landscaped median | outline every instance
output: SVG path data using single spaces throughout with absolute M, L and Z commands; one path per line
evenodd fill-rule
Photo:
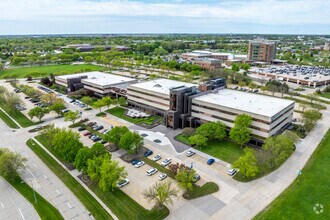
M 143 207 L 119 189 L 115 189 L 111 191 L 102 192 L 96 184 L 92 184 L 88 186 L 119 219 L 141 219 L 152 220 L 163 219 L 169 214 L 169 210 L 166 208 L 159 210 L 156 209 L 148 210 Z M 99 212 L 101 211 L 97 209 L 103 208 L 97 203 L 97 205 L 89 201 L 94 201 L 96 202 L 94 198 L 59 164 L 38 145 L 32 140 L 28 140 L 28 145 L 51 169 L 71 190 L 77 197 L 93 215 L 96 218 L 95 214 L 91 211 L 96 208 Z M 35 138 L 39 141 L 48 150 L 52 153 L 55 151 L 48 145 L 49 141 L 45 140 L 42 135 Z M 55 154 L 52 155 L 56 156 L 61 162 L 61 159 Z M 87 199 L 87 197 L 92 197 L 92 198 Z M 98 218 L 101 219 L 108 219 L 106 218 Z M 33 142 L 36 145 L 32 145 Z M 94 205 L 91 208 L 90 205 Z M 103 209 L 104 213 L 106 211 Z
M 65 219 L 61 216 L 60 212 L 45 199 L 36 192 L 18 176 L 14 179 L 6 178 L 7 182 L 9 183 L 23 196 L 31 203 L 41 219 L 45 219 L 60 220 Z
M 13 110 L 4 105 L 1 105 L 0 103 L 0 107 L 9 115 L 19 124 L 23 127 L 25 128 L 26 127 L 32 126 L 38 124 L 40 123 L 35 123 L 33 122 L 29 119 L 21 112 L 15 109 L 16 110 Z
M 61 180 L 75 195 L 80 201 L 89 211 L 95 219 L 113 219 L 109 213 L 96 201 L 93 196 L 89 194 L 79 182 L 73 177 L 44 150 L 33 140 L 31 139 L 27 141 L 27 146 L 31 148 L 31 149 L 49 168 L 54 174 L 58 176 Z
M 0 109 L 0 118 L 11 128 L 17 129 L 20 127 L 9 117 L 8 116 L 8 115 Z

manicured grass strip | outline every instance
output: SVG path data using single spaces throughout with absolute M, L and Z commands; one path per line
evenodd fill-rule
M 311 103 L 311 102 L 306 100 L 306 101 L 300 99 L 288 97 L 283 97 L 286 99 L 294 101 L 301 104 L 308 105 L 315 108 L 322 109 L 324 110 L 325 109 L 327 108 L 323 105 L 322 105 L 315 103 Z
M 244 150 L 237 144 L 229 140 L 222 140 L 224 141 L 216 142 L 210 142 L 206 147 L 200 148 L 195 148 L 198 150 L 207 154 L 211 156 L 227 162 L 232 163 L 237 160 L 240 156 L 244 155 Z M 188 145 L 190 145 L 189 137 L 180 134 L 174 138 L 179 141 Z
M 10 118 L 1 110 L 0 111 L 0 118 L 11 128 L 17 129 L 19 128 L 15 122 Z
M 104 67 L 93 65 L 87 64 L 83 64 L 81 65 L 51 65 L 47 66 L 25 67 L 12 69 L 8 69 L 1 71 L 0 72 L 0 79 L 12 75 L 16 75 L 17 78 L 25 78 L 28 74 L 33 73 L 40 73 L 41 77 L 44 73 L 48 74 L 52 73 L 56 75 L 62 74 L 60 75 L 62 75 L 75 73 L 93 71 L 102 71 L 107 69 Z
M 175 176 L 170 170 L 154 161 L 146 157 L 145 158 L 141 158 L 141 160 L 145 161 L 146 164 L 150 165 L 150 166 L 155 168 L 160 172 L 164 173 L 168 175 L 168 177 L 170 177 L 174 179 L 175 179 Z
M 116 107 L 115 107 L 106 111 L 107 112 L 115 116 L 123 119 L 132 123 L 137 124 L 143 124 L 151 125 L 155 122 L 161 122 L 162 118 L 159 116 L 152 116 L 145 118 L 134 118 L 126 116 L 125 113 L 126 110 L 123 108 L 118 106 Z
M 193 186 L 193 190 L 188 192 L 185 192 L 182 197 L 188 200 L 193 199 L 207 195 L 214 193 L 218 191 L 219 191 L 219 187 L 216 183 L 212 182 L 207 182 L 202 186 L 198 186 L 194 184 Z
M 266 208 L 255 217 L 256 220 L 263 219 L 330 219 L 330 203 L 329 199 L 330 195 L 329 179 L 330 173 L 329 165 L 330 151 L 330 131 L 329 129 L 323 140 L 319 145 L 305 166 L 302 171 L 302 175 L 298 176 L 292 184 Z M 323 204 L 323 213 L 316 214 L 313 209 L 316 204 Z
M 89 211 L 95 219 L 113 219 L 107 211 L 103 209 L 103 207 L 95 200 L 93 196 L 88 193 L 83 186 L 81 186 L 79 182 L 75 179 L 59 164 L 45 151 L 34 141 L 31 139 L 27 141 L 27 146 L 31 148 L 34 152 L 52 171 L 54 173 L 58 176 L 61 180 L 72 192 L 81 202 Z
M 95 184 L 89 187 L 111 210 L 119 219 L 129 219 L 127 220 L 136 219 L 147 219 L 153 220 L 164 219 L 169 213 L 169 209 L 165 208 L 159 211 L 157 210 L 150 210 L 152 211 L 147 210 L 136 202 L 136 201 L 132 199 L 122 191 L 118 189 L 112 192 L 102 192 Z M 42 135 L 38 135 L 40 136 L 34 137 L 56 157 L 61 160 L 53 150 L 50 146 L 48 141 Z
M 33 122 L 24 115 L 24 114 L 17 110 L 13 110 L 4 105 L 0 105 L 1 108 L 9 115 L 19 124 L 23 127 L 25 128 L 26 127 L 32 126 L 38 124 L 40 123 L 35 123 Z
M 319 94 L 319 96 L 330 99 L 330 92 L 326 92 L 328 93 L 323 93 Z
M 320 99 L 316 97 L 314 97 L 314 101 L 313 102 L 317 101 L 322 103 L 329 104 L 330 104 L 330 101 L 325 101 L 327 100 Z M 310 97 L 307 95 L 300 94 L 300 96 L 305 98 L 309 100 L 310 100 Z M 330 96 L 330 93 L 329 94 Z
M 35 197 L 34 196 L 34 190 L 27 184 L 18 176 L 14 179 L 12 179 L 6 178 L 7 182 L 9 183 L 23 196 L 31 203 L 41 219 L 45 219 L 60 220 L 64 219 L 58 210 L 39 194 L 35 191 Z M 36 197 L 37 202 L 34 201 Z

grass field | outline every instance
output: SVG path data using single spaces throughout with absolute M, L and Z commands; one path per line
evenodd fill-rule
M 10 128 L 14 128 L 15 129 L 19 128 L 15 122 L 11 119 L 1 110 L 0 111 L 0 119 L 2 119 Z
M 182 197 L 188 200 L 194 199 L 200 197 L 214 193 L 218 191 L 219 190 L 219 186 L 215 183 L 211 182 L 207 182 L 202 186 L 193 185 L 193 190 L 188 192 L 185 192 Z
M 150 210 L 152 211 L 147 210 L 130 197 L 120 190 L 116 190 L 112 192 L 103 192 L 95 185 L 93 185 L 89 188 L 115 213 L 115 215 L 120 219 L 144 219 L 149 220 L 147 219 L 153 220 L 164 219 L 169 213 L 169 209 L 165 208 L 160 211 L 156 210 Z M 50 152 L 60 160 L 60 158 L 56 155 L 51 147 L 46 143 L 50 143 L 41 136 L 37 136 L 36 139 L 42 143 Z M 55 162 L 57 161 L 52 160 Z
M 306 100 L 307 101 L 295 98 L 287 97 L 283 97 L 286 99 L 294 101 L 301 104 L 308 105 L 315 108 L 321 109 L 323 110 L 327 108 L 323 105 L 315 103 L 311 103 L 310 101 Z
M 41 219 L 45 219 L 45 220 L 49 219 L 56 220 L 60 220 L 65 219 L 61 216 L 60 212 L 45 199 L 36 192 L 35 193 L 37 203 L 35 203 L 35 199 L 33 191 L 34 190 L 19 177 L 14 178 L 16 179 L 10 179 L 6 178 L 7 182 L 9 183 L 23 196 L 31 203 Z
M 23 127 L 29 127 L 35 125 L 40 123 L 35 123 L 26 117 L 24 114 L 17 110 L 13 110 L 4 105 L 1 105 L 0 103 L 0 107 L 4 110 L 5 110 L 7 114 L 11 116 L 15 121 Z
M 328 93 L 323 93 L 319 94 L 319 96 L 330 99 L 330 92 L 326 92 Z
M 244 154 L 243 148 L 242 148 L 237 144 L 228 140 L 223 140 L 225 141 L 217 142 L 210 142 L 206 147 L 200 148 L 195 148 L 197 149 L 216 158 L 220 159 L 229 163 L 232 163 Z M 190 145 L 189 137 L 184 136 L 180 134 L 174 138 L 179 141 L 184 143 L 188 145 Z
M 59 164 L 45 151 L 34 141 L 31 139 L 27 141 L 27 146 L 32 149 L 37 156 L 45 163 L 54 174 L 58 176 L 58 177 L 73 193 L 88 210 L 92 214 L 95 219 L 100 219 L 104 220 L 109 219 L 113 219 L 106 210 L 104 210 L 102 206 L 85 190 L 83 186 L 81 186 L 79 182 L 75 179 Z
M 82 72 L 95 71 L 99 71 L 107 69 L 105 67 L 97 66 L 89 64 L 83 64 L 81 65 L 53 65 L 45 66 L 29 67 L 25 67 L 12 69 L 8 69 L 1 71 L 0 72 L 0 79 L 2 79 L 8 76 L 15 74 L 17 78 L 23 78 L 27 77 L 28 74 L 35 73 L 44 73 L 51 74 L 49 73 L 56 74 L 62 74 L 62 75 Z
M 330 155 L 330 129 L 323 140 L 319 145 L 305 166 L 302 171 L 302 175 L 298 176 L 292 184 L 264 210 L 255 217 L 256 220 L 272 219 L 270 220 L 285 219 L 330 219 L 330 192 L 329 181 L 330 171 L 329 167 Z M 314 212 L 313 208 L 317 204 L 323 204 L 323 213 L 317 214 Z
M 126 110 L 124 108 L 120 107 L 116 106 L 118 107 L 115 107 L 106 111 L 107 112 L 115 116 L 123 119 L 132 123 L 137 124 L 143 124 L 151 125 L 156 122 L 161 122 L 162 118 L 159 116 L 152 116 L 145 118 L 134 118 L 126 116 L 125 113 Z

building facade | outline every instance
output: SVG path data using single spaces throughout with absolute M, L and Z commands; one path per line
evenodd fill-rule
M 255 41 L 250 41 L 248 47 L 248 61 L 253 62 L 260 62 L 271 63 L 276 57 L 276 53 L 277 43 L 272 41 L 262 40 L 253 40 Z

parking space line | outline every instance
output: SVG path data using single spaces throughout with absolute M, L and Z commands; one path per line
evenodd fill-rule
M 0 203 L 2 207 L 3 209 L 4 207 L 4 206 L 2 202 L 0 202 Z
M 20 214 L 23 220 L 25 220 L 25 218 L 23 214 L 20 209 L 19 207 L 18 209 Z

